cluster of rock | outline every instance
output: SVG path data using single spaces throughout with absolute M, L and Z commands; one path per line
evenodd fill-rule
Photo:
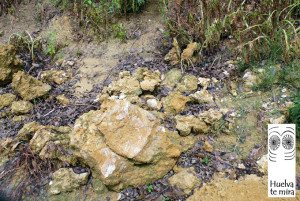
M 26 115 L 33 110 L 34 106 L 30 101 L 40 97 L 46 96 L 51 89 L 51 87 L 48 83 L 62 84 L 67 81 L 70 75 L 63 71 L 51 70 L 45 72 L 41 74 L 41 81 L 22 71 L 23 63 L 21 59 L 17 58 L 16 51 L 14 47 L 10 45 L 0 45 L 0 86 L 6 85 L 11 83 L 13 89 L 16 95 L 8 93 L 0 95 L 0 110 L 6 107 L 6 110 L 0 112 L 0 117 L 5 117 L 11 113 L 15 115 L 13 119 L 14 121 L 18 121 L 22 120 L 28 116 Z M 68 100 L 60 95 L 57 99 L 64 104 L 68 104 Z M 17 99 L 16 94 L 23 100 L 16 101 Z

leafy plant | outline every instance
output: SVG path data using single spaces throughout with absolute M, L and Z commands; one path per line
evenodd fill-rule
M 169 198 L 165 198 L 161 201 L 169 201 L 171 199 Z
M 120 22 L 119 24 L 113 25 L 112 28 L 113 29 L 114 37 L 118 38 L 123 41 L 126 40 L 126 30 Z
M 150 194 L 153 189 L 153 186 L 151 185 L 150 184 L 147 188 L 147 189 Z
M 25 49 L 29 50 L 31 57 L 33 61 L 35 60 L 35 56 L 34 54 L 35 50 L 39 49 L 40 47 L 40 42 L 38 39 L 34 39 L 28 31 L 26 31 L 21 34 L 17 33 L 12 34 L 9 38 L 8 43 L 14 46 L 17 50 L 21 51 Z
M 207 164 L 212 161 L 211 160 L 209 157 L 207 157 L 203 159 L 202 158 L 201 162 Z
M 54 57 L 54 56 L 56 53 L 56 41 L 55 36 L 56 38 L 56 32 L 50 32 L 48 35 L 47 46 L 46 50 L 42 53 L 47 54 L 48 54 Z

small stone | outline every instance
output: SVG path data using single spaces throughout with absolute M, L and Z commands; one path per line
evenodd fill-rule
M 220 120 L 222 117 L 223 116 L 221 112 L 217 110 L 212 109 L 208 109 L 210 110 L 204 112 L 200 114 L 199 113 L 199 117 L 203 119 L 206 123 L 211 124 L 215 123 L 215 122 Z
M 195 172 L 194 168 L 187 168 L 189 169 L 185 169 L 172 176 L 168 179 L 171 186 L 183 189 L 185 194 L 189 194 L 196 187 L 201 185 L 201 180 L 195 176 Z
M 257 161 L 258 166 L 258 170 L 262 173 L 266 175 L 267 175 L 268 171 L 268 157 L 267 155 L 263 155 L 260 160 Z
M 162 100 L 164 107 L 166 113 L 170 113 L 175 114 L 180 112 L 184 110 L 186 106 L 186 103 L 190 101 L 190 98 L 183 95 L 179 92 L 170 92 L 167 97 L 163 98 Z
M 29 117 L 28 115 L 21 115 L 19 116 L 14 116 L 12 120 L 13 120 L 13 122 L 17 123 L 23 121 L 30 118 Z
M 24 72 L 19 71 L 19 72 L 14 74 L 13 76 L 12 87 L 17 94 L 21 96 L 23 100 L 25 100 L 29 101 L 34 99 L 45 95 L 51 90 L 51 86 L 50 86 L 47 84 L 45 84 L 33 77 L 24 73 Z
M 198 87 L 197 80 L 198 79 L 194 76 L 187 75 L 189 76 L 184 76 L 181 81 L 178 85 L 176 89 L 176 91 L 185 92 L 183 91 L 191 92 L 196 91 Z
M 85 185 L 87 182 L 89 174 L 89 172 L 87 172 L 79 174 L 73 173 L 75 172 L 71 169 L 73 168 L 62 168 L 53 173 L 53 179 L 49 184 L 50 188 L 49 190 L 51 194 L 56 195 L 63 192 L 70 192 L 74 190 L 77 190 L 81 185 Z
M 56 97 L 57 101 L 63 104 L 64 105 L 66 105 L 70 103 L 70 100 L 67 98 L 66 98 L 64 94 L 63 95 L 59 95 Z
M 174 69 L 170 70 L 166 75 L 165 73 L 165 78 L 162 82 L 162 85 L 171 89 L 173 89 L 175 85 L 177 85 L 182 76 L 182 74 L 181 70 L 177 69 Z
M 181 60 L 183 61 L 187 61 L 192 58 L 194 53 L 199 47 L 197 43 L 195 42 L 190 44 L 189 44 L 186 49 L 184 49 L 181 55 Z
M 206 90 L 200 90 L 202 91 L 198 91 L 193 94 L 192 94 L 188 96 L 192 98 L 191 99 L 201 104 L 208 104 L 215 105 L 215 103 L 213 99 L 213 95 L 207 92 L 209 91 Z
M 15 101 L 11 103 L 13 104 L 12 105 L 11 107 L 12 113 L 19 115 L 20 114 L 24 114 L 28 113 L 33 110 L 33 104 L 28 101 Z
M 72 66 L 74 66 L 75 62 L 73 61 L 67 61 L 67 65 Z
M 13 94 L 8 93 L 6 94 L 0 95 L 0 110 L 4 107 L 6 107 L 11 106 L 12 102 L 16 99 L 16 96 Z
M 198 84 L 200 84 L 203 88 L 205 91 L 211 82 L 211 80 L 212 79 L 206 78 L 199 77 L 198 80 Z
M 150 99 L 146 101 L 148 102 L 147 103 L 148 107 L 154 110 L 160 110 L 161 106 L 161 104 L 155 99 Z
M 213 146 L 207 141 L 206 140 L 202 148 L 206 151 L 211 153 L 213 150 Z

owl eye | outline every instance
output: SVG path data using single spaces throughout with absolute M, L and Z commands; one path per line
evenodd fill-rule
M 290 150 L 294 147 L 294 140 L 292 135 L 287 134 L 287 135 L 284 136 L 282 140 L 282 144 L 285 149 Z
M 278 136 L 274 135 L 270 137 L 269 141 L 269 145 L 270 149 L 274 151 L 278 149 L 280 144 L 280 138 Z

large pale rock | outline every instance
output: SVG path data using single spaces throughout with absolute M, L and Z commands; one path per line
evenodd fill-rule
M 8 93 L 6 94 L 0 95 L 0 110 L 4 107 L 6 107 L 11 106 L 12 102 L 16 99 L 16 96 L 12 94 Z
M 135 78 L 136 77 L 130 76 L 130 72 L 126 73 L 122 72 L 120 75 L 121 80 L 120 78 L 118 81 L 114 81 L 108 86 L 107 91 L 112 95 L 116 95 L 123 94 L 127 96 L 137 96 L 141 94 L 142 94 L 142 90 L 140 86 L 140 82 Z
M 263 155 L 260 159 L 260 160 L 257 161 L 258 169 L 260 172 L 266 175 L 268 174 L 268 157 L 267 155 Z
M 91 167 L 93 174 L 100 178 L 106 186 L 114 190 L 119 191 L 129 186 L 136 186 L 145 184 L 160 178 L 173 168 L 180 153 L 189 148 L 195 143 L 194 138 L 181 138 L 177 132 L 172 132 L 160 125 L 160 120 L 150 112 L 128 102 L 124 100 L 116 100 L 112 99 L 102 103 L 101 110 L 97 111 L 92 111 L 83 115 L 76 121 L 73 132 L 70 135 L 70 144 L 73 150 L 74 155 L 82 159 L 81 161 Z
M 186 75 L 188 76 L 184 76 L 181 81 L 178 85 L 176 89 L 177 91 L 184 92 L 184 91 L 191 92 L 196 91 L 198 87 L 197 81 L 197 77 L 195 76 Z
M 192 131 L 195 133 L 207 133 L 208 131 L 208 127 L 204 121 L 192 115 L 186 116 L 177 115 L 175 118 L 176 124 L 176 129 L 178 129 L 179 130 L 181 135 L 184 136 L 185 136 L 189 135 Z
M 159 85 L 161 81 L 160 76 L 161 78 L 161 74 L 157 69 L 156 71 L 152 73 L 153 72 L 147 71 L 143 73 L 144 77 L 143 79 L 144 79 L 140 84 L 142 89 L 146 91 L 150 91 L 150 92 L 154 91 L 155 87 Z
M 195 93 L 190 95 L 189 98 L 190 96 L 192 100 L 201 104 L 208 104 L 215 105 L 213 98 L 213 95 L 209 93 L 208 92 L 208 91 L 203 89 L 203 90 L 195 92 Z
M 198 50 L 199 47 L 197 43 L 195 42 L 190 44 L 189 44 L 186 49 L 184 49 L 181 55 L 181 60 L 183 61 L 187 61 L 192 58 L 195 51 Z
M 15 101 L 13 102 L 12 103 L 11 109 L 12 113 L 19 115 L 22 114 L 26 114 L 33 110 L 33 104 L 28 101 Z
M 187 168 L 177 173 L 168 179 L 170 185 L 178 188 L 183 189 L 185 194 L 189 194 L 193 189 L 201 185 L 201 180 L 195 176 L 196 174 L 194 168 Z
M 34 99 L 45 95 L 50 91 L 51 88 L 52 87 L 47 84 L 45 84 L 35 78 L 20 71 L 19 72 L 14 74 L 12 84 L 12 86 L 15 92 L 22 97 L 22 99 L 29 101 Z
M 15 56 L 16 52 L 14 47 L 11 45 L 4 45 L 0 44 L 0 86 L 3 85 L 7 84 L 10 82 L 11 82 L 13 74 L 20 70 L 22 70 L 21 69 L 23 65 L 21 60 Z
M 221 112 L 217 110 L 212 109 L 208 109 L 210 110 L 204 112 L 200 114 L 199 113 L 199 117 L 203 119 L 206 123 L 211 124 L 212 124 L 220 120 L 222 117 L 223 116 Z
M 170 70 L 166 75 L 165 73 L 165 78 L 162 83 L 162 85 L 171 89 L 173 89 L 176 84 L 178 84 L 178 83 L 182 76 L 182 74 L 181 70 L 177 69 L 174 69 Z
M 190 101 L 190 98 L 181 94 L 180 92 L 170 92 L 167 97 L 166 97 L 162 99 L 165 111 L 165 112 L 169 113 L 174 114 L 178 113 L 184 110 L 186 106 L 186 103 Z
M 88 172 L 79 174 L 73 173 L 75 172 L 71 169 L 73 168 L 62 168 L 53 173 L 53 179 L 49 184 L 49 190 L 51 194 L 55 195 L 59 194 L 63 192 L 70 192 L 74 190 L 75 190 L 82 185 L 86 184 L 88 179 L 89 174 Z

